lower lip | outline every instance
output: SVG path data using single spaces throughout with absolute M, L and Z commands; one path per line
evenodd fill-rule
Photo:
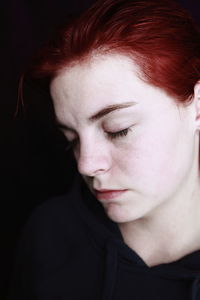
M 96 190 L 96 195 L 97 199 L 104 200 L 111 200 L 116 198 L 120 196 L 126 192 L 128 190 L 112 190 L 114 191 L 98 192 Z

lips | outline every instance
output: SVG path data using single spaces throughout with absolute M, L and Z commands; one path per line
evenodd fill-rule
M 102 200 L 113 200 L 117 198 L 126 192 L 128 190 L 113 190 L 104 189 L 100 190 L 95 190 L 95 194 L 97 199 Z

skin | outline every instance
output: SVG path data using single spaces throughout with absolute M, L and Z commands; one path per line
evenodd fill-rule
M 195 84 L 193 100 L 187 105 L 178 104 L 175 99 L 163 90 L 142 81 L 139 68 L 130 58 L 119 54 L 96 55 L 86 61 L 64 69 L 52 80 L 50 88 L 56 115 L 59 124 L 68 140 L 75 142 L 73 149 L 79 170 L 91 191 L 95 193 L 94 189 L 127 190 L 126 192 L 109 201 L 98 197 L 97 201 L 102 204 L 108 217 L 118 224 L 126 244 L 137 252 L 149 266 L 173 261 L 193 251 L 200 249 L 200 200 L 199 166 L 198 159 L 199 155 L 200 99 L 200 83 Z M 92 118 L 96 113 L 109 106 L 119 104 L 126 107 L 114 110 L 99 118 Z

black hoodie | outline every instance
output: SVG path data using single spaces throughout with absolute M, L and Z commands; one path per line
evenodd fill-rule
M 81 178 L 77 176 L 73 187 L 68 194 L 47 201 L 36 209 L 29 220 L 24 230 L 19 244 L 15 269 L 11 286 L 10 300 L 92 300 L 190 300 L 200 299 L 200 250 L 188 255 L 173 263 L 159 265 L 149 268 L 144 261 L 130 248 L 124 243 L 123 238 L 117 225 L 107 217 L 102 206 L 87 189 Z

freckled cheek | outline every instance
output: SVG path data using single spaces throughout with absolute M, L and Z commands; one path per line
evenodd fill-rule
M 122 147 L 119 147 L 117 152 L 113 156 L 113 162 L 114 168 L 117 172 L 117 170 L 126 175 L 136 174 L 139 166 L 140 163 L 141 165 L 141 160 L 142 156 L 141 149 L 140 147 L 137 147 L 131 143 L 128 144 Z
M 159 177 L 158 174 L 161 174 L 167 170 L 171 164 L 171 155 L 164 151 L 163 147 L 162 147 L 154 141 L 149 141 L 149 143 L 141 140 L 134 144 L 127 145 L 119 150 L 115 157 L 116 157 L 114 163 L 125 177 L 130 177 L 134 178 L 138 181 L 142 180 L 144 182 L 145 179 L 149 181 L 153 178 Z

